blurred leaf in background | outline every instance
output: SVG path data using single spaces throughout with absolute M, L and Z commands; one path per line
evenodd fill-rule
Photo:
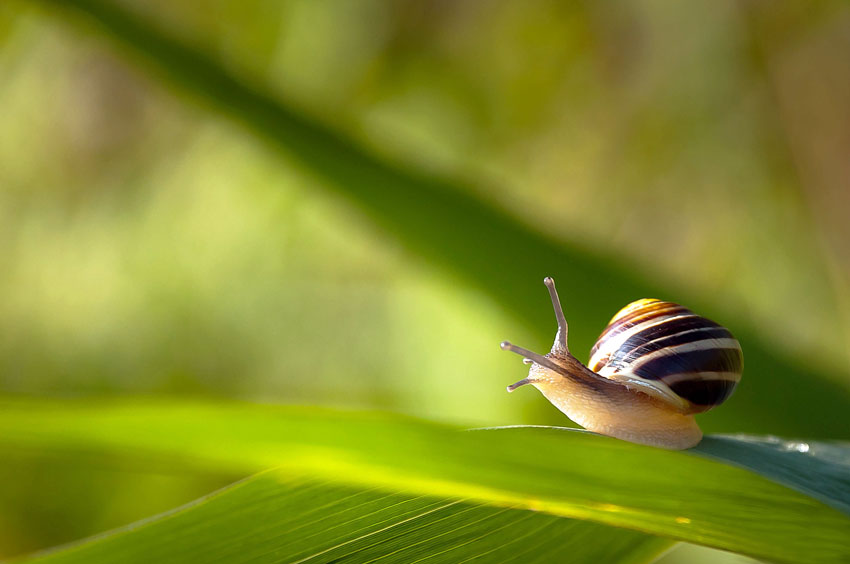
M 0 7 L 0 392 L 29 395 L 178 394 L 381 408 L 473 424 L 567 422 L 533 394 L 508 396 L 502 390 L 523 370 L 494 346 L 505 336 L 530 345 L 548 341 L 555 332 L 540 279 L 548 273 L 568 276 L 565 306 L 581 321 L 570 326 L 576 350 L 586 350 L 612 313 L 638 292 L 657 288 L 679 302 L 690 296 L 735 332 L 758 336 L 766 352 L 747 356 L 747 367 L 763 377 L 745 382 L 730 404 L 705 418 L 708 429 L 793 433 L 808 416 L 804 435 L 847 438 L 847 414 L 838 408 L 850 389 L 850 248 L 848 187 L 850 10 L 845 3 L 693 3 L 676 7 L 637 1 L 617 8 L 594 3 L 219 1 L 204 5 L 148 1 L 127 8 L 201 51 L 248 84 L 263 84 L 276 100 L 342 132 L 387 162 L 453 179 L 463 202 L 481 202 L 571 257 L 589 256 L 588 265 L 610 265 L 619 278 L 582 280 L 577 264 L 541 264 L 538 249 L 480 246 L 483 264 L 498 256 L 514 270 L 508 279 L 528 281 L 485 291 L 416 246 L 331 189 L 322 173 L 275 150 L 218 115 L 228 113 L 161 87 L 158 75 L 142 72 L 75 15 L 46 4 L 12 1 Z M 228 477 L 171 476 L 158 505 L 137 502 L 160 478 L 99 478 L 82 470 L 60 476 L 95 496 L 123 488 L 139 488 L 116 507 L 98 509 L 70 502 L 54 524 L 35 518 L 1 541 L 0 554 L 14 554 L 99 531 L 189 500 Z M 3 495 L 0 520 L 54 505 L 36 478 Z M 770 372 L 771 351 L 831 380 L 811 382 L 822 398 Z M 9 461 L 9 475 L 32 474 L 32 461 Z M 765 410 L 744 414 L 734 403 Z

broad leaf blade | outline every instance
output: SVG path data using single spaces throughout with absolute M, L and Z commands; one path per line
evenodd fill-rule
M 812 496 L 850 515 L 850 445 L 805 441 L 788 441 L 773 437 L 757 437 L 745 435 L 706 437 L 694 450 L 712 457 L 748 469 Z
M 84 562 L 116 563 L 251 562 L 327 563 L 410 562 L 458 564 L 471 561 L 501 563 L 568 562 L 645 562 L 662 548 L 666 541 L 637 533 L 525 510 L 472 504 L 461 501 L 387 493 L 326 484 L 290 482 L 273 472 L 266 472 L 161 518 L 35 558 L 33 562 L 52 564 Z
M 173 460 L 216 467 L 247 470 L 277 466 L 288 475 L 449 499 L 465 499 L 482 504 L 528 508 L 566 517 L 585 519 L 782 562 L 832 562 L 850 557 L 850 519 L 846 514 L 756 473 L 687 452 L 670 452 L 586 433 L 553 428 L 515 428 L 469 431 L 386 414 L 358 414 L 306 408 L 275 408 L 264 406 L 154 403 L 143 405 L 120 403 L 93 406 L 47 402 L 43 404 L 9 403 L 0 410 L 0 446 L 96 453 L 108 451 L 144 459 Z M 850 492 L 829 486 L 820 491 L 818 481 L 788 473 L 786 482 L 847 502 Z M 822 470 L 841 471 L 834 461 L 819 459 L 819 464 L 800 464 L 800 472 L 815 475 Z M 754 454 L 744 449 L 744 455 L 765 457 L 764 465 L 779 464 L 782 458 L 769 451 Z

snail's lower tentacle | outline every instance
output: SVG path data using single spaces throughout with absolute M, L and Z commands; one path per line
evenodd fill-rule
M 530 384 L 535 380 L 529 378 L 525 378 L 509 386 L 507 386 L 507 390 L 508 392 L 512 392 L 516 390 L 518 388 L 525 385 Z
M 507 341 L 503 341 L 500 346 L 504 350 L 512 352 L 532 361 L 561 375 L 566 377 L 570 377 L 570 373 L 564 368 L 544 356 L 519 346 L 514 345 Z

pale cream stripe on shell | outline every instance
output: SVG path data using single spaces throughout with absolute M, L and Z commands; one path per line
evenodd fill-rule
M 661 357 L 682 354 L 699 350 L 722 349 L 736 349 L 741 350 L 740 345 L 736 339 L 732 338 L 710 338 L 670 347 L 666 347 L 641 356 L 637 359 L 627 365 L 629 371 L 634 372 L 646 363 Z M 601 369 L 599 373 L 604 375 L 603 372 L 607 366 Z M 711 327 L 711 329 L 716 329 L 716 327 Z
M 616 335 L 605 338 L 605 342 L 600 346 L 590 360 L 589 366 L 592 370 L 597 371 L 594 367 L 600 363 L 601 359 L 606 358 L 610 358 L 622 345 L 628 338 L 644 330 L 678 319 L 696 318 L 700 316 L 692 313 L 682 314 L 680 313 L 675 315 L 667 315 L 649 320 L 638 324 Z

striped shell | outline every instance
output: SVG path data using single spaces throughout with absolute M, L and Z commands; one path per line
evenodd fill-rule
M 740 344 L 727 329 L 677 304 L 653 299 L 642 299 L 629 304 L 614 316 L 593 347 L 588 367 L 599 375 L 621 382 L 662 400 L 687 413 L 700 413 L 719 405 L 731 395 L 741 377 L 743 360 Z

